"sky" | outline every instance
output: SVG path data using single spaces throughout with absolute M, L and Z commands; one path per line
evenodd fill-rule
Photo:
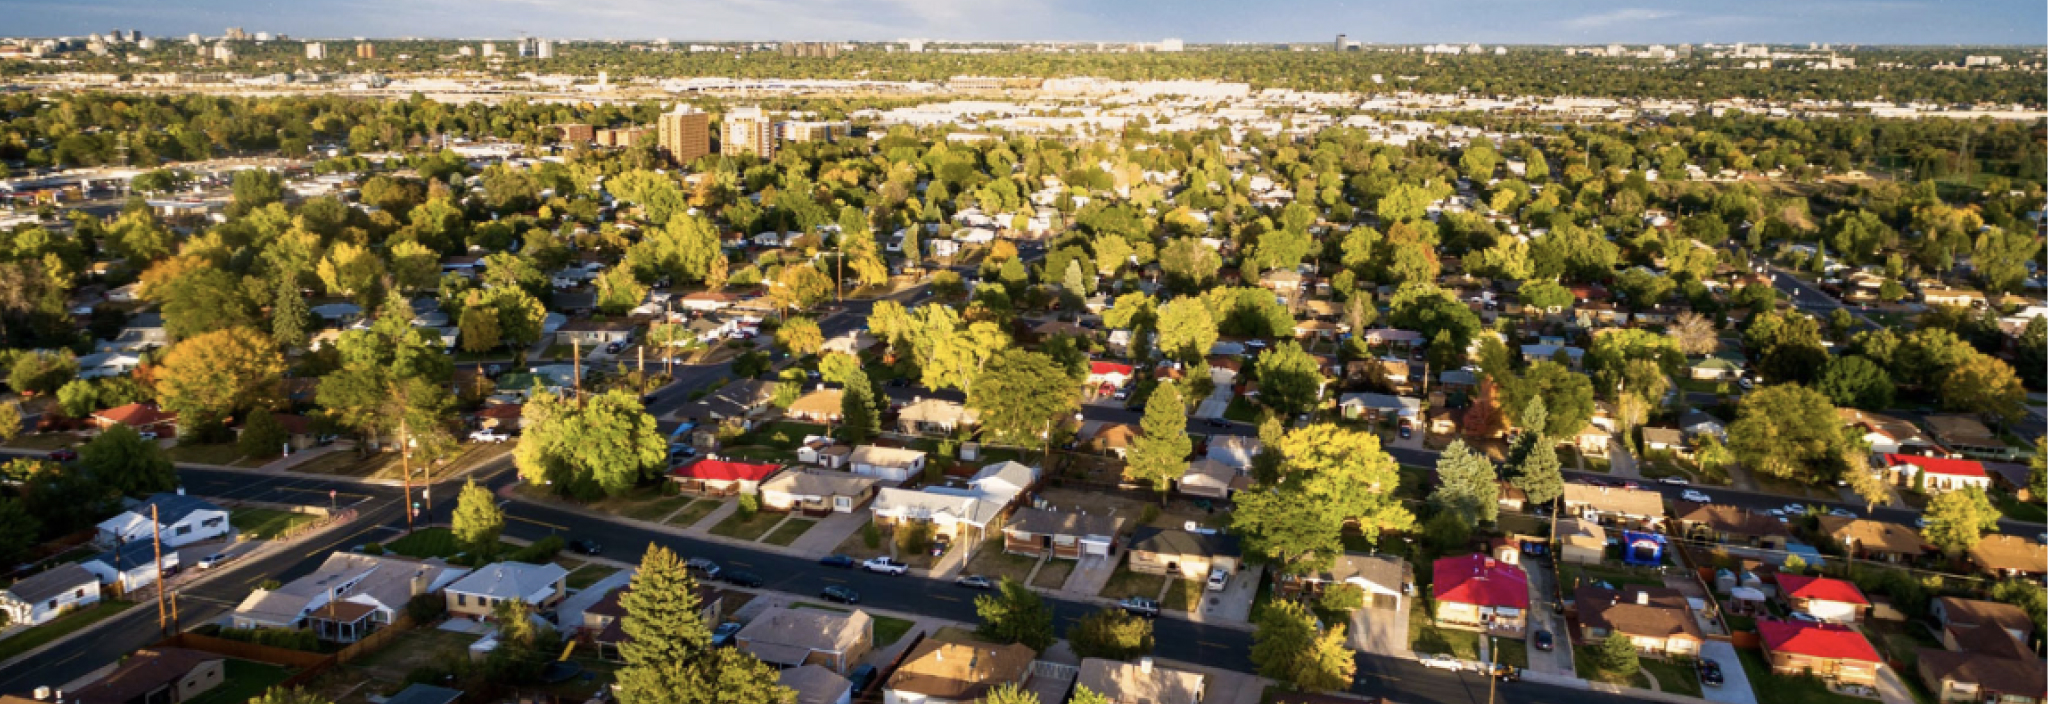
M 1706 43 L 1715 42 L 2043 45 L 2048 33 L 2048 4 L 2040 0 L 0 0 L 0 35 L 60 36 L 136 28 L 151 36 L 221 35 L 228 26 L 308 38 L 365 37 L 506 38 L 524 33 L 562 39 L 781 40 L 894 40 L 898 39 L 1146 41 L 1175 36 L 1190 43 L 1247 42 L 1325 42 L 1342 32 L 1354 41 L 1409 44 L 1442 42 L 1504 44 Z

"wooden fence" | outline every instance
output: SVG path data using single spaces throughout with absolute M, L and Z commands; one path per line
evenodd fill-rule
M 226 657 L 294 668 L 298 671 L 275 686 L 279 688 L 303 687 L 335 666 L 353 661 L 376 652 L 417 625 L 409 615 L 401 611 L 393 623 L 334 653 L 314 653 L 186 632 L 177 634 L 158 643 L 158 647 L 177 647 L 212 653 Z

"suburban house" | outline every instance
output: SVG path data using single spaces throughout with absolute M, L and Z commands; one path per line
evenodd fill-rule
M 590 609 L 610 597 L 616 592 L 629 586 L 632 578 L 638 573 L 636 568 L 625 568 L 605 576 L 599 580 L 575 591 L 560 601 L 555 610 L 554 624 L 557 631 L 567 637 L 585 641 L 594 630 L 601 630 L 603 626 L 602 619 L 592 622 Z M 716 614 L 706 624 L 716 623 Z
M 1433 563 L 1433 588 L 1437 623 L 1519 635 L 1525 628 L 1530 596 L 1527 573 L 1519 566 L 1503 562 L 1481 553 L 1441 558 Z
M 1240 538 L 1217 531 L 1198 532 L 1176 529 L 1163 529 L 1146 526 L 1137 528 L 1132 535 L 1128 550 L 1128 567 L 1131 571 L 1146 574 L 1177 576 L 1191 580 L 1205 580 L 1213 568 L 1221 567 L 1232 573 L 1238 572 L 1242 564 Z
M 1941 452 L 1939 446 L 1925 436 L 1917 426 L 1910 422 L 1890 416 L 1848 408 L 1839 408 L 1836 412 L 1843 423 L 1853 429 L 1852 435 L 1859 437 L 1869 444 L 1871 452 L 1879 454 Z
M 1942 624 L 1942 649 L 1922 648 L 1917 651 L 1919 673 L 1923 682 L 1937 693 L 1939 702 L 2038 702 L 2048 697 L 2048 686 L 2042 678 L 2043 663 L 2027 646 L 2034 625 L 2023 608 L 2003 603 L 1942 597 L 1930 605 L 1931 615 Z
M 1991 480 L 1982 463 L 1972 460 L 1938 458 L 1919 455 L 1897 454 L 1882 455 L 1882 465 L 1894 485 L 1908 487 L 1917 487 L 1929 495 L 1968 488 L 1989 491 Z
M 1704 637 L 1689 608 L 1685 595 L 1676 589 L 1625 584 L 1619 591 L 1586 583 L 1574 589 L 1572 607 L 1578 618 L 1581 643 L 1593 643 L 1617 634 L 1629 638 L 1639 653 L 1660 659 L 1696 657 L 1705 641 Z
M 1213 436 L 1209 441 L 1205 455 L 1207 459 L 1216 461 L 1241 472 L 1249 470 L 1253 459 L 1261 449 L 1262 443 L 1257 437 L 1237 435 Z
M 2017 450 L 2007 445 L 1984 424 L 1972 416 L 1957 414 L 1934 414 L 1923 417 L 1938 444 L 1952 452 L 1973 458 L 2011 461 L 2017 457 Z
M 1328 570 L 1296 576 L 1282 575 L 1276 585 L 1281 593 L 1290 595 L 1302 593 L 1319 594 L 1333 586 L 1348 584 L 1359 587 L 1364 593 L 1366 606 L 1378 609 L 1398 609 L 1403 599 L 1413 590 L 1413 566 L 1405 560 L 1386 556 L 1345 553 L 1335 558 Z
M 948 435 L 959 429 L 974 426 L 978 421 L 979 413 L 957 402 L 935 398 L 919 398 L 898 411 L 898 426 L 901 432 L 912 435 L 930 434 Z
M 100 602 L 101 593 L 99 577 L 75 563 L 66 563 L 25 578 L 0 591 L 0 611 L 5 613 L 9 624 L 19 626 L 34 626 L 46 623 L 72 609 L 85 607 Z
M 2002 630 L 2014 640 L 2023 643 L 2027 642 L 2032 635 L 2033 623 L 2025 610 L 2020 607 L 2006 603 L 1953 597 L 1937 597 L 1929 606 L 1930 616 L 1942 626 L 1945 631 L 1957 631 L 1986 628 Z
M 630 592 L 629 578 L 614 588 L 601 582 L 590 589 L 606 588 L 609 592 L 583 610 L 580 626 L 574 633 L 596 645 L 601 659 L 619 661 L 618 646 L 630 640 L 623 630 L 622 620 L 626 612 L 620 600 Z M 720 623 L 724 608 L 725 591 L 700 583 L 695 590 L 699 604 L 698 617 L 706 624 Z M 617 574 L 627 574 L 630 569 Z
M 508 561 L 482 567 L 456 580 L 444 589 L 448 611 L 454 615 L 483 619 L 492 616 L 495 603 L 519 598 L 531 609 L 544 610 L 552 606 L 564 596 L 567 572 L 560 566 L 550 563 L 538 565 Z
M 1980 539 L 1977 545 L 1968 551 L 1971 562 L 1984 572 L 2003 577 L 2026 576 L 2037 580 L 2048 573 L 2048 546 L 2031 539 L 2009 534 L 1987 534 Z
M 864 330 L 855 330 L 836 336 L 824 342 L 820 350 L 820 354 L 836 352 L 852 355 L 857 357 L 880 344 L 880 340 Z
M 819 665 L 841 675 L 848 674 L 873 646 L 874 619 L 863 611 L 840 612 L 820 609 L 798 609 L 771 607 L 754 617 L 736 636 L 735 642 L 739 648 L 778 668 L 793 668 L 805 665 Z
M 1088 386 L 1104 394 L 1111 393 L 1127 384 L 1134 377 L 1134 368 L 1130 365 L 1101 361 L 1092 361 L 1090 365 L 1086 382 Z
M 1141 657 L 1137 664 L 1100 658 L 1085 658 L 1081 662 L 1076 684 L 1102 696 L 1111 702 L 1126 702 L 1150 704 L 1199 704 L 1203 698 L 1205 679 L 1202 674 L 1155 666 L 1152 657 Z
M 1577 517 L 1598 524 L 1617 525 L 1627 528 L 1655 528 L 1663 524 L 1666 515 L 1662 495 L 1653 491 L 1615 487 L 1608 487 L 1572 482 L 1564 485 L 1564 515 Z
M 841 420 L 843 390 L 822 388 L 802 395 L 792 403 L 785 411 L 786 416 L 794 419 L 818 423 L 833 423 Z
M 881 487 L 870 509 L 877 523 L 889 528 L 907 522 L 929 524 L 936 534 L 975 544 L 988 537 L 990 526 L 997 524 L 1021 495 L 1037 482 L 1037 469 L 1014 462 L 1004 462 L 984 467 L 963 486 L 928 486 L 921 490 L 907 490 L 891 487 Z
M 171 437 L 177 434 L 177 417 L 175 413 L 163 411 L 156 404 L 136 402 L 92 413 L 88 420 L 94 428 L 104 430 L 119 426 L 127 426 L 148 437 L 152 434 L 159 437 Z
M 225 658 L 217 654 L 177 647 L 159 647 L 137 651 L 104 676 L 67 694 L 65 701 L 80 704 L 177 704 L 197 698 L 225 682 Z
M 1683 414 L 1678 421 L 1679 428 L 1688 440 L 1711 436 L 1718 440 L 1725 441 L 1727 436 L 1726 427 L 1719 418 L 1700 411 L 1694 410 Z
M 672 469 L 668 472 L 670 480 L 680 485 L 683 490 L 714 496 L 752 495 L 757 492 L 762 482 L 777 473 L 782 467 L 773 463 L 754 463 L 719 459 L 714 456 L 700 459 Z
M 1230 498 L 1231 493 L 1251 487 L 1251 476 L 1235 467 L 1206 457 L 1190 461 L 1187 470 L 1180 479 L 1177 487 L 1180 493 L 1191 496 L 1220 499 Z
M 465 568 L 452 567 L 437 559 L 419 561 L 393 556 L 375 556 L 343 552 L 331 553 L 315 571 L 272 590 L 254 589 L 230 614 L 230 624 L 236 628 L 312 629 L 320 639 L 343 643 L 353 642 L 395 621 L 413 597 L 436 593 L 470 572 Z
M 179 494 L 159 493 L 99 523 L 95 543 L 103 547 L 137 541 L 146 541 L 156 535 L 168 549 L 206 540 L 227 537 L 232 531 L 227 511 L 204 500 Z M 156 520 L 151 519 L 153 508 Z
M 1895 563 L 1915 561 L 1928 552 L 1928 547 L 1918 532 L 1906 526 L 1896 523 L 1838 516 L 1820 516 L 1818 520 L 1821 531 L 1855 557 Z
M 1688 373 L 1691 379 L 1708 381 L 1731 380 L 1740 376 L 1742 372 L 1742 364 L 1737 359 L 1719 356 L 1708 356 L 1689 364 Z
M 1587 519 L 1564 518 L 1556 522 L 1556 540 L 1553 544 L 1554 552 L 1558 561 L 1565 563 L 1596 565 L 1604 561 L 1607 547 L 1607 531 L 1597 523 Z
M 781 472 L 761 483 L 759 487 L 762 507 L 779 511 L 798 511 L 815 516 L 831 513 L 850 513 L 873 498 L 877 479 L 843 472 L 806 470 Z
M 1674 503 L 1673 512 L 1683 534 L 1691 539 L 1783 550 L 1789 535 L 1785 524 L 1766 514 L 1751 512 L 1736 506 L 1679 501 Z
M 1063 512 L 1025 506 L 1015 511 L 1004 527 L 1005 552 L 1036 557 L 1045 556 L 1062 559 L 1079 559 L 1085 556 L 1108 557 L 1124 519 L 1104 514 L 1090 514 L 1074 511 Z
M 517 403 L 497 403 L 480 408 L 476 414 L 480 427 L 488 429 L 513 430 L 524 429 L 523 404 Z
M 771 410 L 775 384 L 762 380 L 743 380 L 728 385 L 701 400 L 686 405 L 676 413 L 677 419 L 715 428 L 733 426 L 742 431 L 751 430 L 754 422 Z M 838 406 L 835 398 L 830 411 L 836 414 Z
M 1646 452 L 1669 452 L 1681 454 L 1685 454 L 1687 450 L 1683 431 L 1675 428 L 1653 427 L 1641 427 L 1640 433 L 1643 446 Z
M 852 700 L 852 684 L 850 680 L 826 668 L 816 665 L 805 665 L 800 667 L 781 670 L 778 676 L 778 684 L 793 691 L 795 695 L 794 704 L 850 704 Z
M 613 343 L 629 343 L 638 325 L 628 320 L 610 320 L 602 321 L 586 319 L 578 319 L 569 321 L 557 329 L 555 335 L 555 343 L 562 345 L 581 344 L 585 350 L 604 346 Z
M 1851 626 L 1765 619 L 1756 623 L 1766 659 L 1774 672 L 1783 675 L 1812 674 L 1834 685 L 1860 685 L 1874 688 L 1882 659 L 1864 636 Z
M 1802 611 L 1822 621 L 1832 623 L 1853 624 L 1859 621 L 1863 610 L 1869 607 L 1870 602 L 1854 584 L 1832 578 L 1780 573 L 1777 577 L 1780 598 L 1794 611 Z
M 1127 423 L 1087 423 L 1093 427 L 1092 431 L 1085 431 L 1082 446 L 1091 452 L 1125 458 L 1130 449 L 1135 446 L 1142 433 L 1140 427 Z
M 1411 423 L 1421 423 L 1421 399 L 1374 393 L 1346 393 L 1339 397 L 1338 408 L 1345 419 L 1369 422 L 1377 422 L 1388 419 Z
M 993 689 L 1006 684 L 1023 684 L 1028 677 L 1036 655 L 1030 647 L 1020 644 L 998 645 L 974 641 L 947 642 L 926 638 L 903 657 L 899 666 L 883 686 L 883 704 L 963 704 L 983 700 Z
M 848 467 L 854 474 L 872 477 L 882 481 L 900 483 L 923 471 L 927 458 L 925 452 L 903 448 L 885 447 L 873 445 L 861 445 L 854 449 L 848 459 Z
M 158 543 L 145 538 L 127 542 L 77 564 L 96 576 L 102 586 L 110 586 L 120 593 L 132 592 L 155 583 L 157 576 L 157 560 L 160 551 L 163 570 L 168 573 L 176 570 L 180 566 L 179 551 L 165 543 L 159 552 Z

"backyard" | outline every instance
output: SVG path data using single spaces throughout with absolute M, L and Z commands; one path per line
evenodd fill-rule
M 0 661 L 7 660 L 117 614 L 133 605 L 131 601 L 103 600 L 95 605 L 73 611 L 42 625 L 26 629 L 12 636 L 0 641 Z
M 276 665 L 232 658 L 227 658 L 224 663 L 224 674 L 222 683 L 192 699 L 185 700 L 185 704 L 242 704 L 262 695 L 266 691 L 291 676 L 295 670 Z
M 230 514 L 230 523 L 237 532 L 251 539 L 266 540 L 275 538 L 290 531 L 298 526 L 313 522 L 318 519 L 315 515 L 280 510 L 244 507 L 233 509 Z

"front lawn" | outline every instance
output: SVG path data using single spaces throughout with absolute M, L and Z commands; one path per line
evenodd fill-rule
M 1657 679 L 1661 691 L 1695 697 L 1701 696 L 1702 692 L 1696 666 L 1688 662 L 1683 663 L 1641 658 L 1640 665 Z
M 248 507 L 232 509 L 230 516 L 230 524 L 240 533 L 252 539 L 266 540 L 275 538 L 298 526 L 312 522 L 317 519 L 314 515 L 278 510 Z
M 986 540 L 966 566 L 965 573 L 985 576 L 992 580 L 1011 579 L 1022 581 L 1027 577 L 1038 560 L 1034 558 L 1005 552 L 1003 548 L 1004 539 L 999 537 Z
M 166 450 L 166 454 L 173 462 L 212 465 L 227 465 L 244 456 L 236 443 L 208 444 L 186 444 L 182 442 Z
M 1175 578 L 1169 587 L 1160 605 L 1164 609 L 1191 612 L 1200 604 L 1206 585 L 1201 581 Z
M 1152 575 L 1133 572 L 1126 565 L 1119 564 L 1101 591 L 1100 596 L 1112 599 L 1120 599 L 1125 597 L 1134 596 L 1150 599 L 1158 596 L 1165 584 L 1166 578 L 1161 575 Z
M 276 665 L 232 658 L 227 658 L 224 663 L 224 676 L 221 684 L 192 699 L 186 700 L 186 704 L 243 704 L 262 695 L 268 690 L 292 676 L 294 670 Z
M 677 495 L 641 502 L 625 508 L 617 513 L 625 517 L 645 521 L 659 521 L 671 513 L 693 501 L 693 497 Z
M 1242 423 L 1251 423 L 1256 424 L 1259 420 L 1260 407 L 1243 396 L 1235 396 L 1230 401 L 1224 413 L 1225 419 Z
M 566 587 L 576 589 L 585 589 L 619 571 L 617 568 L 601 565 L 587 564 L 572 571 L 565 581 Z
M 720 507 L 723 502 L 715 499 L 699 499 L 691 502 L 666 520 L 667 524 L 685 528 L 689 528 Z
M 906 635 L 916 625 L 913 621 L 885 616 L 870 614 L 874 622 L 873 635 L 873 643 L 876 648 L 886 647 L 896 642 Z
M 1621 673 L 1611 672 L 1597 668 L 1591 662 L 1591 657 L 1574 657 L 1575 672 L 1580 678 L 1592 681 L 1646 689 L 1650 688 L 1647 678 L 1639 671 L 1631 673 Z
M 50 622 L 24 630 L 0 642 L 0 661 L 8 660 L 62 637 L 78 631 L 92 624 L 113 616 L 133 605 L 131 601 L 103 600 L 94 605 L 68 613 Z
M 1759 704 L 1867 704 L 1872 700 L 1831 692 L 1820 678 L 1809 676 L 1782 676 L 1775 674 L 1759 650 L 1738 649 L 1738 655 Z
M 1459 659 L 1476 661 L 1479 657 L 1479 634 L 1475 632 L 1440 628 L 1432 621 L 1427 604 L 1417 604 L 1426 608 L 1409 608 L 1410 620 L 1409 628 L 1411 649 L 1418 653 L 1433 653 L 1446 654 Z
M 792 517 L 763 538 L 763 542 L 780 546 L 789 546 L 817 523 L 817 521 L 810 519 Z
M 456 562 L 452 558 L 465 553 L 465 549 L 456 539 L 450 528 L 422 528 L 397 540 L 383 545 L 387 552 L 420 559 L 431 558 L 440 558 Z M 519 546 L 500 541 L 499 555 L 509 554 L 519 549 Z
M 1494 638 L 1489 647 L 1494 649 L 1494 662 L 1524 669 L 1528 668 L 1528 651 L 1526 641 L 1513 638 Z
M 2006 518 L 2014 520 L 2035 523 L 2041 523 L 2048 522 L 2048 509 L 2041 504 L 2020 501 L 2011 494 L 2003 492 L 1996 492 L 1991 496 L 1996 504 Z
M 735 512 L 711 528 L 709 532 L 714 535 L 729 537 L 750 541 L 756 540 L 783 519 L 786 514 L 757 511 L 750 515 L 739 512 Z
M 1032 586 L 1048 589 L 1057 589 L 1062 588 L 1075 569 L 1077 562 L 1070 560 L 1050 559 L 1039 569 L 1038 574 L 1032 579 Z
M 69 433 L 55 432 L 57 433 L 39 433 L 18 435 L 14 440 L 5 443 L 5 447 L 29 450 L 52 451 L 69 447 L 79 444 L 80 438 Z

